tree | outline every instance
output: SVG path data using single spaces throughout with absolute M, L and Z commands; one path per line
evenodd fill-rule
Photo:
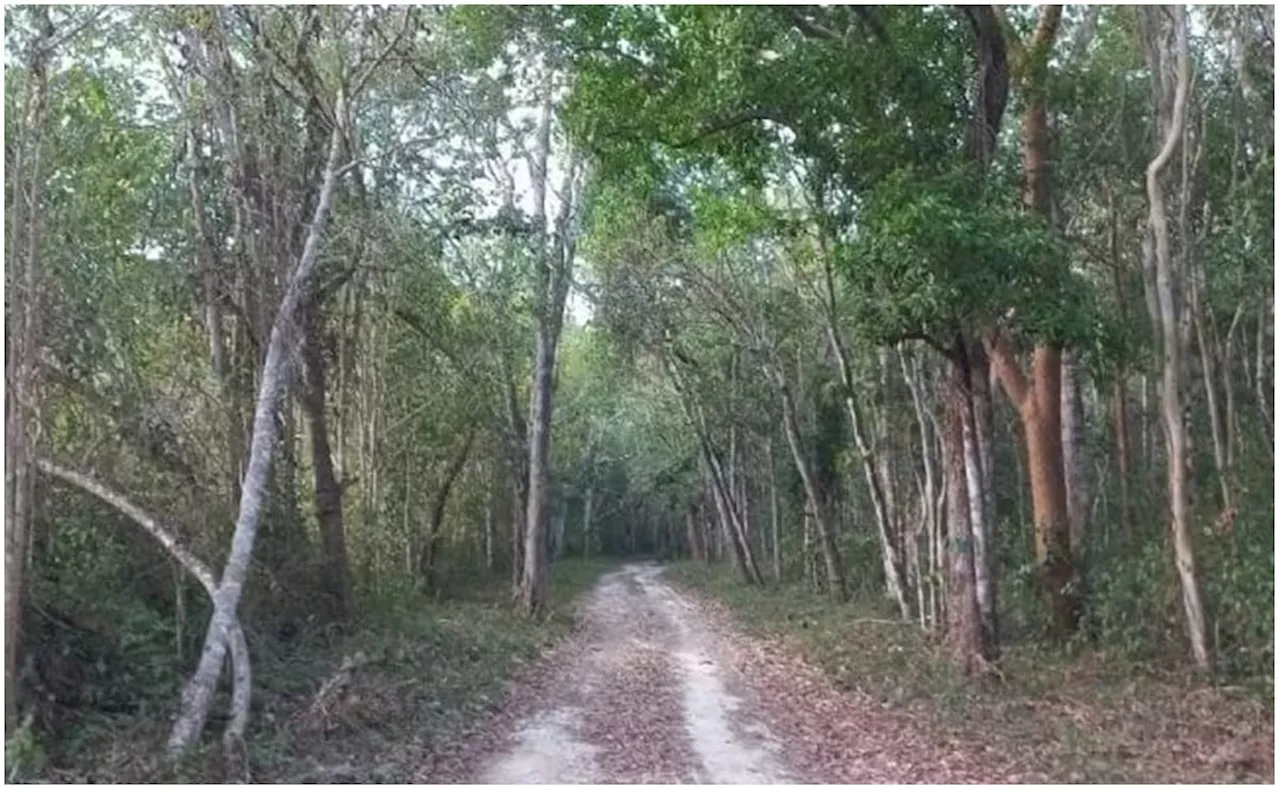
M 1211 669 L 1206 618 L 1197 572 L 1188 509 L 1187 470 L 1187 440 L 1182 397 L 1185 382 L 1183 369 L 1182 288 L 1186 273 L 1174 269 L 1161 177 L 1183 137 L 1191 78 L 1186 10 L 1174 9 L 1175 61 L 1171 67 L 1165 58 L 1163 9 L 1145 17 L 1145 51 L 1151 69 L 1158 124 L 1164 133 L 1158 151 L 1146 168 L 1150 242 L 1146 248 L 1148 269 L 1154 269 L 1159 319 L 1158 331 L 1163 359 L 1161 388 L 1162 420 L 1167 447 L 1168 489 L 1171 535 L 1180 583 L 1188 637 L 1196 666 L 1205 671 Z M 1168 96 L 1169 70 L 1174 71 L 1174 95 Z

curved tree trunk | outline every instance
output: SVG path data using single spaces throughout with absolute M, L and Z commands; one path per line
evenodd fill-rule
M 1176 64 L 1176 86 L 1169 117 L 1163 119 L 1164 138 L 1159 151 L 1147 167 L 1146 180 L 1152 253 L 1147 268 L 1154 268 L 1159 319 L 1157 330 L 1161 341 L 1163 360 L 1161 399 L 1161 416 L 1167 447 L 1167 477 L 1171 535 L 1180 582 L 1187 629 L 1192 655 L 1197 667 L 1206 671 L 1211 667 L 1207 626 L 1195 560 L 1188 503 L 1187 471 L 1188 451 L 1182 399 L 1183 371 L 1182 335 L 1179 322 L 1182 296 L 1171 252 L 1161 176 L 1180 140 L 1185 119 L 1191 76 L 1186 10 L 1175 6 L 1173 12 L 1177 43 Z M 1156 88 L 1157 107 L 1162 110 L 1167 102 L 1162 86 L 1161 54 L 1165 8 L 1149 9 L 1147 55 Z
M 212 600 L 217 593 L 217 584 L 212 570 L 181 543 L 173 532 L 159 523 L 125 497 L 88 476 L 40 458 L 36 464 L 42 472 L 75 486 L 108 504 L 132 520 L 153 536 L 172 557 L 200 583 Z M 232 620 L 229 633 L 233 686 L 230 723 L 224 733 L 224 744 L 230 747 L 242 739 L 247 727 L 251 689 L 251 667 L 247 645 L 238 620 Z

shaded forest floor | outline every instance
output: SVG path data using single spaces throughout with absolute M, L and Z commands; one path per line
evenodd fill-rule
M 797 740 L 823 742 L 835 719 L 861 715 L 887 727 L 900 727 L 900 737 L 924 739 L 956 768 L 982 770 L 984 761 L 1003 776 L 992 781 L 1139 783 L 1273 782 L 1274 770 L 1274 720 L 1271 700 L 1234 686 L 1212 686 L 1181 671 L 1124 660 L 1097 648 L 1072 655 L 1033 645 L 1007 645 L 1000 665 L 1003 676 L 975 684 L 964 681 L 917 627 L 896 621 L 879 601 L 834 606 L 797 585 L 763 590 L 744 587 L 725 569 L 686 563 L 669 568 L 666 576 L 742 629 L 746 645 L 738 652 L 741 671 L 785 685 L 790 707 L 822 709 L 822 713 L 795 721 L 805 734 Z M 794 704 L 797 694 L 810 699 Z
M 543 622 L 532 623 L 512 610 L 507 581 L 497 576 L 450 580 L 442 598 L 428 602 L 420 596 L 405 596 L 402 603 L 361 612 L 360 628 L 344 635 L 306 632 L 287 645 L 251 641 L 255 668 L 253 714 L 246 754 L 228 764 L 218 744 L 223 720 L 212 718 L 205 737 L 207 746 L 174 770 L 161 757 L 171 709 L 143 707 L 129 714 L 68 710 L 55 737 L 42 736 L 43 769 L 26 779 L 60 782 L 230 782 L 316 783 L 406 782 L 487 712 L 502 707 L 515 679 L 539 666 L 540 658 L 571 631 L 574 620 L 569 604 L 613 563 L 606 561 L 565 561 L 551 569 L 549 611 Z M 225 697 L 214 708 L 225 709 Z

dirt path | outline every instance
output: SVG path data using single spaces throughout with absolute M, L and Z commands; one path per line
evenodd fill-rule
M 531 704 L 506 741 L 478 761 L 473 780 L 484 783 L 793 783 L 803 779 L 782 759 L 782 749 L 764 714 L 731 666 L 730 647 L 695 604 L 683 598 L 660 578 L 660 566 L 634 563 L 604 576 L 586 605 L 584 629 L 570 649 L 565 650 L 537 703 Z

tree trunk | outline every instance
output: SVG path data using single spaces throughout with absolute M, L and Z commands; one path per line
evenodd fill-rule
M 973 592 L 979 615 L 985 656 L 992 659 L 996 653 L 997 613 L 995 603 L 995 589 L 990 554 L 992 550 L 989 524 L 990 514 L 986 508 L 987 503 L 985 475 L 980 453 L 976 409 L 973 395 L 974 379 L 987 374 L 985 359 L 980 348 L 962 346 L 958 352 L 967 354 L 961 361 L 964 404 L 961 414 L 965 481 L 968 508 L 969 530 L 972 537 L 972 556 Z
M 825 498 L 819 490 L 815 477 L 804 451 L 790 390 L 779 374 L 779 389 L 783 406 L 784 428 L 796 467 L 800 475 L 816 529 L 826 571 L 827 591 L 831 598 L 839 604 L 847 599 L 844 575 L 838 548 L 827 511 Z
M 554 340 L 541 330 L 537 339 L 532 406 L 529 421 L 529 478 L 527 512 L 525 519 L 524 552 L 524 570 L 521 582 L 521 606 L 527 614 L 533 615 L 539 611 L 544 601 L 546 578 L 546 566 L 544 546 L 547 524 L 551 414 L 553 406 L 553 387 L 555 356 Z
M 227 646 L 227 637 L 234 622 L 264 504 L 273 451 L 278 431 L 276 411 L 285 388 L 287 363 L 296 345 L 295 323 L 299 305 L 316 264 L 321 240 L 327 224 L 334 191 L 339 177 L 337 161 L 345 135 L 345 98 L 340 91 L 334 104 L 335 119 L 320 194 L 301 257 L 288 283 L 271 331 L 255 412 L 248 470 L 245 475 L 239 511 L 230 551 L 220 584 L 214 596 L 214 607 L 199 665 L 183 692 L 181 709 L 171 731 L 168 746 L 171 754 L 179 755 L 199 738 L 204 725 Z
M 475 431 L 472 427 L 467 433 L 464 440 L 446 468 L 442 479 L 429 508 L 423 537 L 418 570 L 429 593 L 436 589 L 435 562 L 438 545 L 440 527 L 442 526 L 448 498 L 453 486 L 466 464 L 474 441 Z
M 591 557 L 593 536 L 592 529 L 592 513 L 594 497 L 594 487 L 588 486 L 583 507 L 583 555 L 585 559 Z
M 527 481 L 527 476 L 522 474 L 513 479 L 512 492 L 511 531 L 511 580 L 513 597 L 519 600 L 524 563 L 523 558 L 523 552 L 527 495 L 523 491 L 523 486 Z
M 998 520 L 996 511 L 994 453 L 994 405 L 992 389 L 992 375 L 986 354 L 980 343 L 974 343 L 971 358 L 971 383 L 981 471 L 983 509 L 986 517 L 987 549 L 986 561 L 991 580 L 990 598 L 994 626 L 996 622 L 998 574 L 1002 564 L 999 552 L 999 535 L 996 528 Z M 992 644 L 999 644 L 998 628 L 992 631 Z
M 32 533 L 34 478 L 32 467 L 39 421 L 38 361 L 43 323 L 43 269 L 41 255 L 44 175 L 42 169 L 48 99 L 48 70 L 55 31 L 47 8 L 31 8 L 38 33 L 29 50 L 26 105 L 18 151 L 7 175 L 13 185 L 9 222 L 11 234 L 6 256 L 12 263 L 6 302 L 6 320 L 5 465 L 5 731 L 15 731 L 20 688 L 18 679 L 21 662 L 22 620 L 27 591 L 28 549 Z
M 1064 470 L 1070 538 L 1074 566 L 1081 581 L 1087 580 L 1090 549 L 1088 538 L 1090 514 L 1089 510 L 1092 498 L 1090 481 L 1088 477 L 1089 461 L 1087 456 L 1086 429 L 1079 377 L 1080 372 L 1074 352 L 1066 351 L 1062 360 L 1061 395 L 1061 415 Z M 1083 589 L 1080 597 L 1087 597 L 1087 592 Z
M 553 520 L 552 539 L 552 555 L 555 561 L 563 560 L 565 553 L 565 525 L 567 512 L 564 501 L 562 500 L 556 510 Z
M 727 545 L 733 559 L 735 567 L 748 584 L 759 585 L 762 580 L 750 549 L 750 545 L 743 540 L 731 498 L 728 492 L 724 474 L 717 457 L 708 440 L 704 436 L 701 440 L 703 456 L 707 471 L 708 480 L 722 528 L 723 545 Z
M 1033 373 L 1030 382 L 1023 376 L 1007 340 L 998 332 L 993 332 L 986 340 L 988 354 L 1005 391 L 1019 413 L 1024 430 L 1035 527 L 1035 553 L 1040 568 L 1041 584 L 1050 614 L 1050 634 L 1060 639 L 1074 631 L 1078 620 L 1078 602 L 1072 581 L 1075 575 L 1071 554 L 1069 523 L 1063 467 L 1062 432 L 1060 413 L 1061 383 L 1061 348 L 1049 343 L 1036 348 L 1033 359 Z
M 1114 435 L 1118 463 L 1120 506 L 1120 522 L 1123 532 L 1128 536 L 1132 535 L 1134 520 L 1131 484 L 1132 476 L 1132 465 L 1130 432 L 1128 419 L 1127 386 L 1124 367 L 1117 370 L 1117 378 L 1113 385 L 1113 413 Z
M 534 190 L 535 218 L 539 223 L 540 258 L 535 279 L 535 316 L 536 332 L 535 361 L 529 420 L 528 453 L 528 491 L 523 576 L 521 580 L 520 606 L 528 616 L 539 613 L 545 601 L 547 558 L 543 549 L 548 526 L 550 451 L 556 357 L 574 254 L 569 224 L 574 206 L 573 186 L 577 168 L 576 158 L 570 159 L 560 191 L 561 206 L 554 228 L 554 242 L 549 250 L 547 243 L 545 198 L 547 185 L 552 110 L 550 84 L 548 80 L 539 130 L 537 150 L 530 162 Z
M 493 488 L 491 488 L 485 502 L 483 516 L 483 524 L 484 558 L 486 572 L 491 573 L 494 569 L 495 563 L 494 504 Z
M 1147 167 L 1146 181 L 1152 254 L 1147 268 L 1154 268 L 1160 321 L 1157 327 L 1163 358 L 1161 397 L 1161 414 L 1167 446 L 1168 496 L 1171 520 L 1170 528 L 1193 659 L 1199 669 L 1206 671 L 1211 667 L 1207 626 L 1195 561 L 1188 507 L 1187 470 L 1187 440 L 1182 401 L 1183 355 L 1178 311 L 1180 293 L 1170 249 L 1169 232 L 1160 177 L 1169 162 L 1182 134 L 1191 77 L 1186 9 L 1175 7 L 1173 11 L 1177 42 L 1177 79 L 1170 117 L 1163 119 L 1164 135 L 1160 150 Z M 1161 59 L 1163 16 L 1168 12 L 1158 8 L 1149 17 L 1147 58 L 1153 74 L 1158 107 L 1163 115 L 1163 97 Z
M 1272 447 L 1272 437 L 1274 433 L 1272 410 L 1266 394 L 1267 382 L 1272 381 L 1272 377 L 1264 375 L 1265 348 L 1270 347 L 1265 341 L 1266 333 L 1266 327 L 1272 324 L 1272 299 L 1268 297 L 1265 304 L 1261 310 L 1257 325 L 1255 371 L 1254 379 L 1259 411 L 1266 427 L 1264 438 L 1268 447 Z
M 970 409 L 966 371 L 958 358 L 949 361 L 946 405 L 946 435 L 948 549 L 947 638 L 956 659 L 967 674 L 983 667 L 989 656 L 976 594 L 973 534 L 970 529 L 970 486 L 967 482 L 972 463 L 966 461 L 965 434 L 966 411 Z M 963 344 L 957 343 L 954 353 L 963 354 Z
M 782 561 L 780 539 L 780 517 L 777 487 L 776 467 L 772 451 L 772 437 L 766 440 L 766 462 L 769 468 L 770 498 L 770 526 L 772 565 L 772 571 L 775 582 L 782 582 Z
M 319 309 L 314 299 L 303 307 L 302 357 L 305 381 L 301 398 L 307 415 L 310 431 L 314 480 L 314 501 L 324 555 L 322 581 L 332 599 L 334 615 L 344 620 L 351 616 L 351 587 L 342 510 L 341 489 L 334 470 L 329 444 L 326 417 L 326 374 Z
M 910 620 L 910 611 L 902 579 L 901 561 L 893 541 L 892 511 L 886 498 L 887 488 L 891 481 L 886 474 L 882 479 L 875 449 L 869 446 L 863 431 L 863 422 L 855 393 L 854 382 L 839 327 L 834 281 L 830 255 L 826 254 L 824 237 L 823 267 L 825 290 L 824 309 L 828 339 L 840 371 L 845 403 L 849 416 L 856 449 L 870 493 L 876 518 L 882 560 L 888 593 L 897 605 L 903 618 Z
M 1050 633 L 1061 638 L 1074 631 L 1078 618 L 1078 605 L 1074 595 L 1066 489 L 1063 466 L 1060 407 L 1061 347 L 1058 343 L 1041 343 L 1035 347 L 1031 382 L 1024 381 L 1011 349 L 1001 342 L 998 352 L 987 348 L 1005 391 L 1018 409 L 1026 435 L 1028 467 L 1036 525 L 1036 557 L 1041 567 L 1041 579 L 1050 612 Z M 1014 69 L 1025 96 L 1021 127 L 1022 199 L 1026 209 L 1049 224 L 1052 212 L 1048 118 L 1048 68 L 1061 20 L 1062 5 L 1042 5 L 1031 37 L 1015 49 Z

